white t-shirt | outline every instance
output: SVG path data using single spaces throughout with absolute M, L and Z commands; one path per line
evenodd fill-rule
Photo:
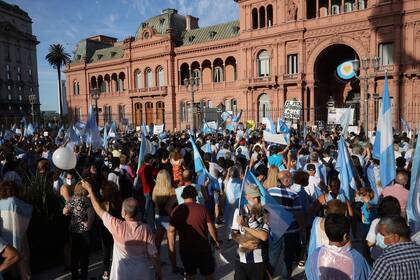
M 380 220 L 379 218 L 375 218 L 371 223 L 369 231 L 366 237 L 366 240 L 371 243 L 376 243 L 376 236 L 378 232 L 377 226 Z

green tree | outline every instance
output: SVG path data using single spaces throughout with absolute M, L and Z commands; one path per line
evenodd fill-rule
M 61 121 L 63 121 L 63 107 L 62 100 L 61 79 L 61 68 L 70 62 L 70 54 L 66 53 L 64 48 L 63 45 L 59 44 L 53 44 L 49 46 L 49 52 L 46 56 L 46 59 L 52 67 L 53 66 L 57 71 L 58 79 L 59 87 L 58 85 L 59 91 L 59 95 L 60 113 Z

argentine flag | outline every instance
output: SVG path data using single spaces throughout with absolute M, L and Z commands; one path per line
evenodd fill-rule
M 384 188 L 392 183 L 396 176 L 396 170 L 395 157 L 393 145 L 392 113 L 391 102 L 389 95 L 388 86 L 388 81 L 387 74 L 385 74 L 384 88 L 384 92 L 382 98 L 382 105 L 378 120 L 377 131 L 375 138 L 375 141 L 373 149 L 373 157 L 380 160 L 380 174 L 381 186 Z
M 410 188 L 407 203 L 407 215 L 409 223 L 414 233 L 420 230 L 420 171 L 420 138 L 418 135 L 412 168 Z
M 96 149 L 102 147 L 103 141 L 103 140 L 100 134 L 99 129 L 96 122 L 96 117 L 94 113 L 93 108 L 92 106 L 89 107 L 88 116 L 88 120 L 86 124 L 85 130 L 86 138 L 86 143 L 94 149 Z M 64 126 L 60 127 L 60 131 L 62 130 L 64 135 Z
M 347 200 L 350 200 L 350 188 L 356 190 L 355 174 L 352 161 L 348 151 L 343 137 L 341 136 L 339 141 L 338 148 L 338 158 L 336 164 L 336 168 L 339 173 L 339 179 L 341 183 L 341 189 L 344 193 Z
M 209 178 L 210 182 L 216 190 L 220 190 L 220 186 L 218 180 L 210 174 L 206 168 L 202 159 L 199 151 L 191 135 L 190 136 L 190 140 L 192 144 L 193 150 L 194 165 L 195 171 L 197 174 L 201 174 L 203 171 L 208 178 Z
M 245 190 L 246 185 L 256 185 L 258 188 L 261 195 L 261 203 L 264 207 L 269 213 L 268 217 L 269 219 L 270 231 L 270 235 L 275 238 L 278 239 L 282 237 L 289 227 L 293 220 L 293 214 L 288 211 L 271 196 L 261 183 L 255 176 L 247 167 L 245 174 L 242 188 L 241 192 L 242 192 L 240 201 L 246 202 L 244 188 Z M 242 207 L 243 205 L 239 206 Z

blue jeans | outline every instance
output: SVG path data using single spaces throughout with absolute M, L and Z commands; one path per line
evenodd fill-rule
M 281 256 L 283 252 L 284 248 L 284 237 L 278 238 L 269 237 L 269 251 L 268 249 L 269 256 L 269 271 L 273 276 L 277 266 L 278 265 L 280 266 L 280 270 L 282 273 L 282 278 L 284 279 L 288 279 L 287 274 L 285 269 L 285 264 L 282 257 Z

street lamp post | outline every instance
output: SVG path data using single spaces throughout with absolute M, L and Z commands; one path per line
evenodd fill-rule
M 368 117 L 369 103 L 368 105 L 369 97 L 369 86 L 368 82 L 371 77 L 375 78 L 376 74 L 379 69 L 379 57 L 374 56 L 376 57 L 371 58 L 367 57 L 362 58 L 360 62 L 357 58 L 353 61 L 352 62 L 354 71 L 356 74 L 357 79 L 362 80 L 364 80 L 364 87 L 365 97 L 364 101 L 365 107 L 365 115 L 364 122 L 365 136 L 367 140 L 368 134 Z M 368 71 L 371 66 L 374 70 L 374 75 L 372 76 L 369 75 Z M 360 68 L 364 70 L 365 74 L 363 77 L 357 74 L 359 72 Z
M 98 88 L 92 88 L 91 91 L 91 96 L 94 101 L 95 99 L 95 110 L 96 122 L 98 126 L 99 124 L 99 119 L 98 100 L 100 97 L 100 92 Z
M 31 110 L 32 122 L 34 125 L 35 119 L 34 114 L 35 116 L 34 109 L 34 105 L 36 101 L 36 95 L 34 94 L 32 94 L 28 96 L 30 104 L 31 104 Z
M 194 134 L 196 131 L 196 109 L 195 105 L 194 96 L 195 93 L 198 89 L 199 81 L 199 77 L 193 77 L 189 78 L 185 78 L 184 81 L 184 85 L 187 91 L 191 93 L 191 103 L 192 101 L 191 110 L 192 117 L 191 119 L 193 123 L 193 128 Z

